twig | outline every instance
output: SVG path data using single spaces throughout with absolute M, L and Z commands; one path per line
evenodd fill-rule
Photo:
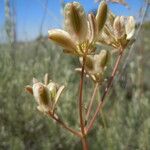
M 88 109 L 87 107 L 86 120 L 85 122 L 87 122 L 90 114 L 91 112 L 92 107 L 94 100 L 96 94 L 99 86 L 99 83 L 95 83 L 95 85 L 94 89 L 93 94 L 89 102 Z
M 85 126 L 83 118 L 83 106 L 82 108 L 83 104 L 83 97 L 82 99 L 83 95 L 83 85 L 84 75 L 84 71 L 85 65 L 86 57 L 83 57 L 83 62 L 81 76 L 80 82 L 79 93 L 79 110 L 80 124 L 82 136 L 81 141 L 82 141 L 83 149 L 84 150 L 88 150 L 88 147 L 87 140 L 85 132 L 85 127 L 84 129 Z
M 85 59 L 83 56 L 83 62 L 81 74 L 80 84 L 79 91 L 79 110 L 80 124 L 82 134 L 84 135 L 84 128 L 83 113 L 83 108 L 82 110 L 83 102 L 82 96 L 83 94 L 83 86 L 84 72 L 85 63 Z
M 106 96 L 108 93 L 113 81 L 115 76 L 118 69 L 119 64 L 122 57 L 123 52 L 122 48 L 120 53 L 121 54 L 119 54 L 115 64 L 114 68 L 112 72 L 112 74 L 106 88 L 105 89 L 104 93 L 100 101 L 99 102 L 99 103 L 93 117 L 90 122 L 86 130 L 87 133 L 90 131 L 93 126 L 94 123 L 99 112 L 103 106 L 104 104 L 104 100 Z
M 66 129 L 75 135 L 81 138 L 82 137 L 81 133 L 69 127 L 68 128 L 68 124 L 67 126 L 61 119 L 60 121 L 60 117 L 59 119 L 55 114 L 53 114 L 50 112 L 48 112 L 48 115 L 52 118 L 59 124 L 64 128 Z

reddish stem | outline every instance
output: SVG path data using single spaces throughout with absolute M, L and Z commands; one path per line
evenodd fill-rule
M 87 122 L 92 109 L 92 107 L 94 100 L 96 94 L 99 86 L 99 83 L 96 83 L 94 89 L 93 94 L 89 102 L 89 104 L 87 110 L 86 116 L 86 120 Z
M 83 150 L 88 150 L 89 149 L 88 146 L 87 139 L 88 138 L 84 137 L 80 140 L 82 141 Z
M 85 65 L 86 57 L 83 57 L 83 62 L 81 74 L 80 84 L 79 91 L 79 110 L 80 124 L 82 136 L 81 140 L 82 142 L 83 150 L 88 150 L 88 145 L 85 132 L 85 126 L 83 116 L 83 97 L 82 99 L 83 95 L 83 85 L 84 75 L 84 71 Z
M 80 82 L 79 93 L 79 111 L 80 123 L 81 131 L 84 137 L 85 133 L 84 130 L 84 126 L 83 113 L 83 108 L 82 110 L 83 106 L 82 108 L 83 104 L 83 98 L 82 100 L 83 92 L 83 86 L 84 72 L 85 61 L 85 57 L 83 57 L 83 62 L 81 76 Z
M 68 124 L 67 126 L 61 119 L 60 121 L 60 117 L 59 119 L 57 115 L 56 117 L 56 114 L 52 114 L 51 112 L 48 112 L 48 115 L 51 117 L 59 124 L 64 128 L 66 129 L 75 135 L 81 138 L 82 138 L 82 137 L 81 133 L 69 127 L 68 128 Z
M 122 55 L 123 51 L 121 49 L 119 56 L 118 54 L 118 58 L 117 59 L 113 70 L 109 81 L 106 88 L 105 89 L 104 93 L 101 99 L 100 100 L 96 110 L 93 117 L 90 122 L 86 130 L 86 132 L 89 132 L 92 128 L 98 114 L 103 106 L 104 102 L 104 100 L 106 96 L 108 93 L 109 89 L 110 89 L 115 76 L 118 69 L 119 64 L 122 57 Z

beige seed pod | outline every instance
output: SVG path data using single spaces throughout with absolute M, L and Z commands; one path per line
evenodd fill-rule
M 131 16 L 127 18 L 127 22 L 125 26 L 126 33 L 127 37 L 126 36 L 127 40 L 131 39 L 134 34 L 135 30 L 135 21 L 133 17 L 134 16 Z
M 44 77 L 44 84 L 47 85 L 48 85 L 49 81 L 49 74 L 47 72 Z
M 96 20 L 94 14 L 93 15 L 92 13 L 88 15 L 89 29 L 89 36 L 88 34 L 89 43 L 91 43 L 97 38 L 98 32 L 97 25 L 96 24 Z
M 105 22 L 109 22 L 112 26 L 115 19 L 116 16 L 113 14 L 111 10 L 108 10 L 107 17 L 107 21 Z
M 45 105 L 47 107 L 49 104 L 49 98 L 48 89 L 44 86 L 45 85 L 39 82 L 37 84 L 36 82 L 33 86 L 33 94 L 35 99 L 39 105 Z
M 49 92 L 51 96 L 51 100 L 54 101 L 55 99 L 55 98 L 57 91 L 57 84 L 53 82 L 50 82 L 47 86 Z
M 49 40 L 50 39 L 59 45 L 66 49 L 68 49 L 72 51 L 74 51 L 76 49 L 76 45 L 75 44 L 72 40 L 69 34 L 63 30 L 59 29 L 52 29 L 54 30 L 49 30 L 48 32 L 49 36 Z
M 99 53 L 100 65 L 103 69 L 106 65 L 107 65 L 110 59 L 110 55 L 109 51 L 105 50 L 101 50 L 100 55 Z
M 92 56 L 87 56 L 86 60 L 85 65 L 88 70 L 92 70 L 94 67 Z
M 107 16 L 107 6 L 106 2 L 102 1 L 99 6 L 98 11 L 96 16 L 96 20 L 97 26 L 99 33 L 101 31 L 105 23 Z
M 65 87 L 66 86 L 61 85 L 63 86 L 59 86 L 57 90 L 57 92 L 55 96 L 55 102 L 54 102 L 52 110 L 54 110 L 59 99 L 59 98 L 63 91 Z
M 70 35 L 72 35 L 75 40 L 80 43 L 81 43 L 86 40 L 84 39 L 87 37 L 88 29 L 87 20 L 86 15 L 84 9 L 80 4 L 81 3 L 75 2 L 71 3 L 67 3 L 64 10 L 65 16 L 65 27 L 67 31 L 68 31 Z
M 125 18 L 122 16 L 117 16 L 114 21 L 113 27 L 114 29 L 114 34 L 117 39 L 118 39 L 122 38 L 125 34 Z

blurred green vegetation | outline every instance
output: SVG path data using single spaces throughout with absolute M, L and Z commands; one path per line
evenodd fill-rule
M 35 102 L 32 96 L 31 96 L 25 92 L 24 87 L 28 84 L 32 84 L 32 78 L 35 77 L 41 81 L 43 81 L 44 74 L 48 72 L 53 80 L 59 83 L 67 86 L 65 92 L 61 97 L 58 110 L 59 115 L 71 126 L 78 129 L 79 123 L 75 123 L 78 117 L 78 111 L 76 108 L 77 102 L 79 74 L 74 72 L 74 70 L 79 65 L 78 60 L 74 57 L 69 57 L 62 52 L 59 47 L 57 47 L 45 38 L 40 38 L 35 41 L 28 43 L 18 43 L 13 47 L 7 44 L 1 44 L 0 47 L 0 149 L 17 150 L 78 150 L 82 148 L 79 140 L 67 131 L 61 128 L 46 116 L 37 111 Z M 115 83 L 107 99 L 107 102 L 103 110 L 102 116 L 98 118 L 96 123 L 88 138 L 90 149 L 95 150 L 150 150 L 150 91 L 149 73 L 150 63 L 149 57 L 150 57 L 149 49 L 150 45 L 149 41 L 150 29 L 150 24 L 146 24 L 144 29 L 143 27 L 130 57 L 124 70 L 121 69 L 123 65 L 123 63 L 120 68 L 121 76 Z M 85 82 L 86 86 L 84 96 L 86 93 L 88 98 L 92 92 L 92 84 L 89 80 Z

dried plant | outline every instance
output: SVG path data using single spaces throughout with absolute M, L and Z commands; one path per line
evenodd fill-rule
M 106 2 L 102 1 L 98 9 L 96 16 L 89 14 L 86 16 L 84 9 L 79 2 L 75 2 L 71 3 L 67 3 L 64 10 L 65 18 L 65 30 L 57 29 L 53 29 L 48 31 L 50 41 L 51 40 L 63 48 L 64 53 L 67 53 L 73 55 L 79 59 L 81 65 L 75 70 L 80 72 L 81 76 L 79 90 L 78 108 L 79 112 L 80 127 L 79 131 L 69 127 L 66 123 L 61 120 L 57 112 L 56 105 L 61 94 L 63 92 L 64 86 L 61 86 L 54 82 L 49 80 L 47 74 L 45 75 L 44 84 L 40 82 L 33 78 L 33 86 L 27 86 L 26 89 L 29 93 L 33 95 L 35 99 L 38 104 L 38 110 L 43 113 L 46 114 L 53 119 L 60 125 L 81 139 L 84 150 L 89 150 L 87 139 L 87 137 L 95 122 L 97 117 L 104 105 L 104 101 L 111 87 L 113 81 L 118 69 L 124 51 L 128 46 L 132 44 L 134 40 L 133 37 L 135 29 L 135 22 L 133 16 L 127 17 L 114 15 L 108 8 Z M 112 56 L 113 58 L 111 51 L 105 50 L 99 50 L 96 45 L 99 44 L 103 44 L 111 47 L 116 49 L 117 56 L 116 61 L 113 67 L 110 77 L 107 81 L 105 90 L 97 105 L 96 110 L 92 108 L 99 87 L 103 84 L 106 77 L 105 73 L 110 64 L 109 61 Z M 90 78 L 94 83 L 95 87 L 88 106 L 86 110 L 84 108 L 84 101 L 86 97 L 85 96 L 83 100 L 83 81 L 85 76 Z M 101 52 L 97 53 L 96 48 Z M 94 113 L 94 115 L 90 118 L 89 116 Z

